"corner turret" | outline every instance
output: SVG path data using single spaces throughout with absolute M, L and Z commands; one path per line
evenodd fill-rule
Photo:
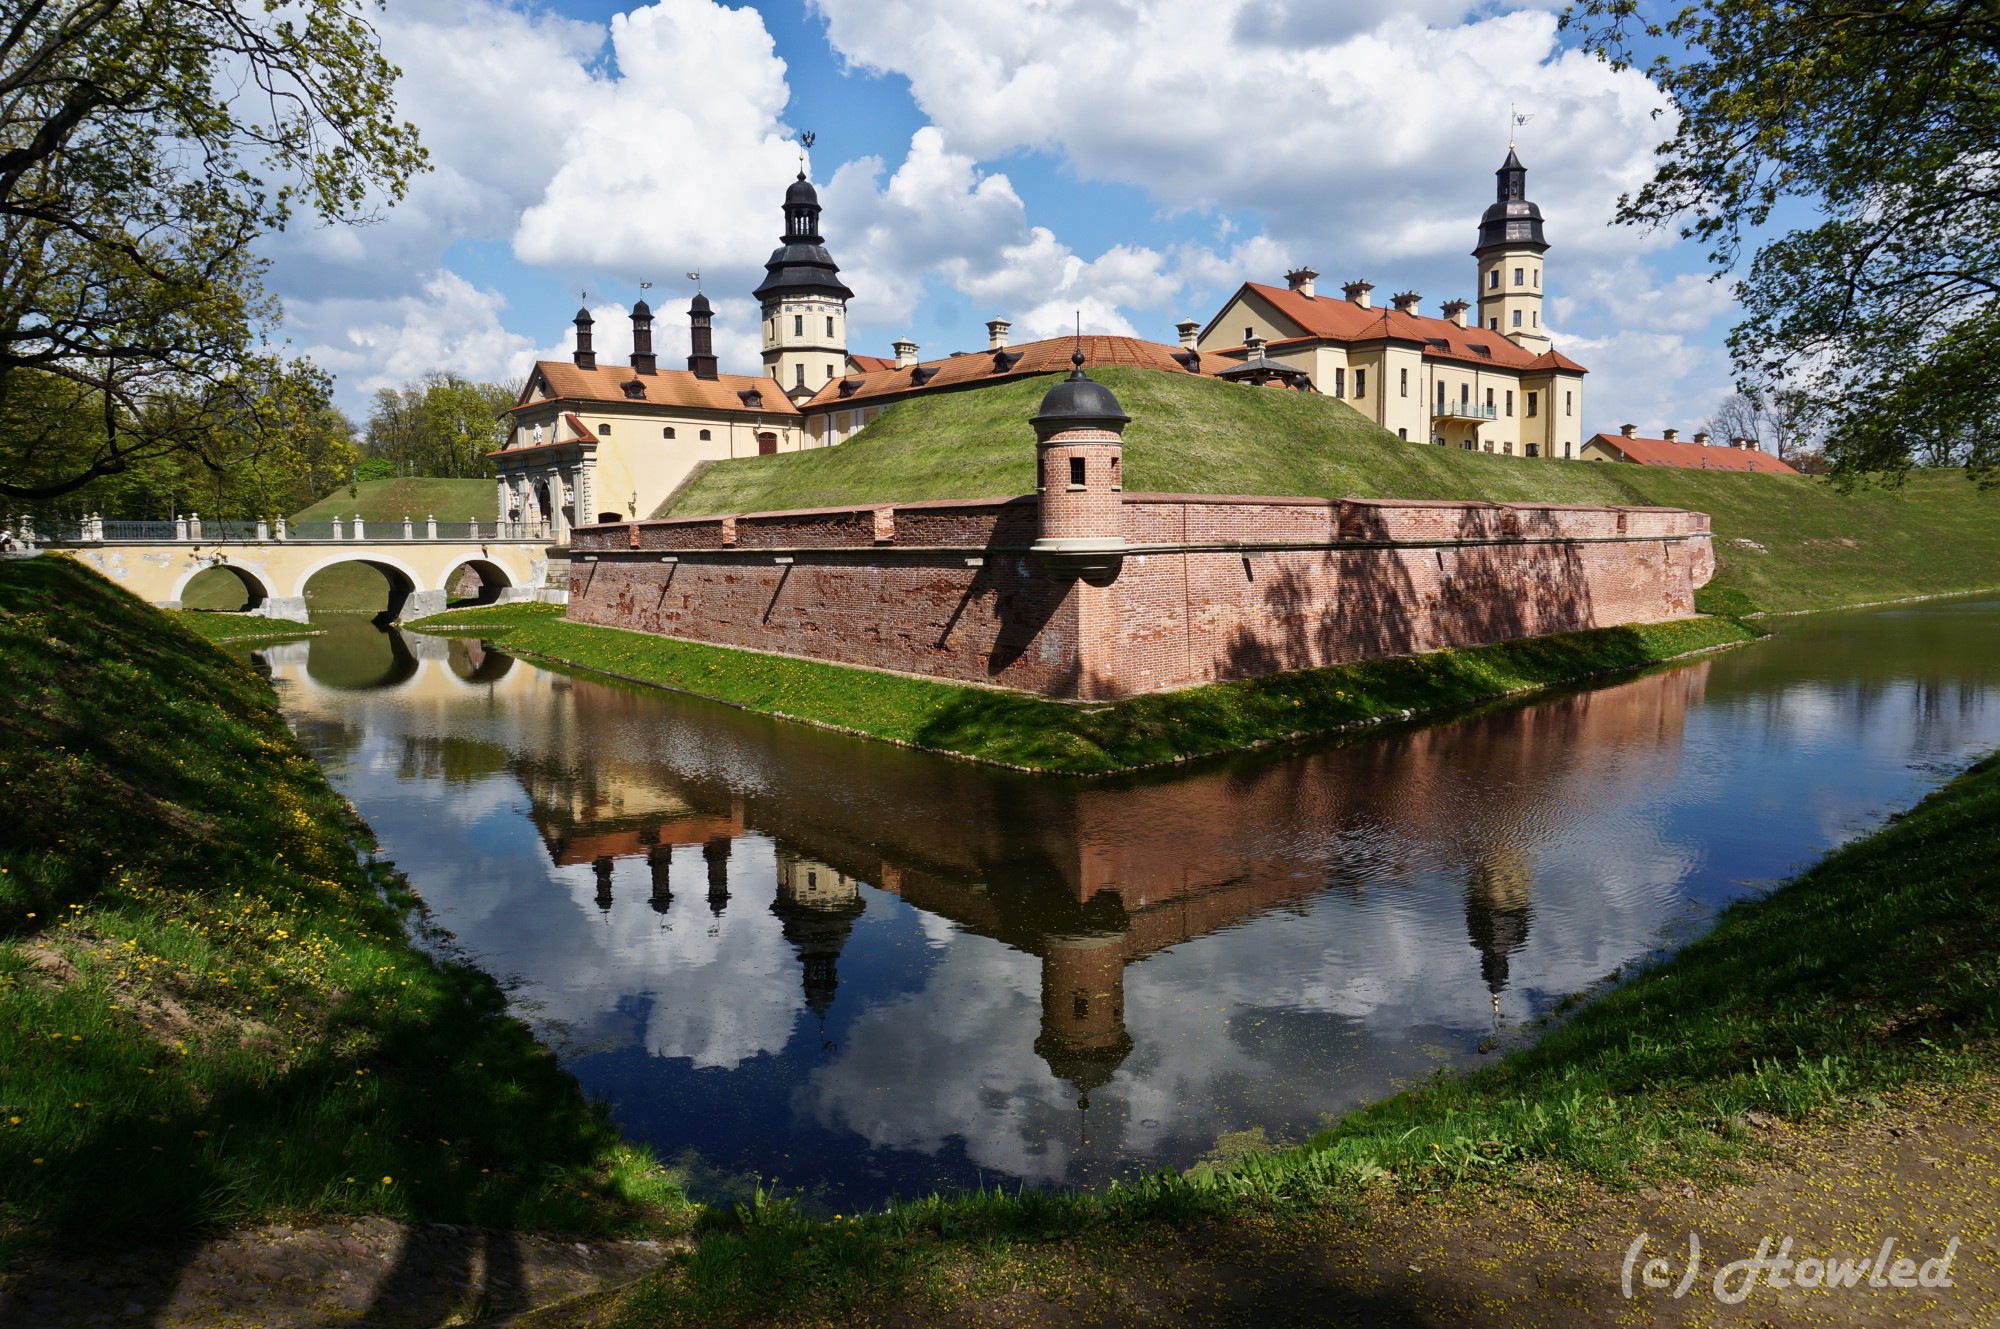
M 1126 544 L 1123 534 L 1122 429 L 1131 420 L 1109 388 L 1089 378 L 1083 371 L 1084 357 L 1080 349 L 1072 356 L 1073 373 L 1049 390 L 1031 421 L 1037 433 L 1038 537 L 1030 549 L 1081 575 L 1117 570 Z

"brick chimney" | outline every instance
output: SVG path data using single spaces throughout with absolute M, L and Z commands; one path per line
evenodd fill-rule
M 592 341 L 594 321 L 587 308 L 579 308 L 574 320 L 576 331 L 576 348 L 573 354 L 573 361 L 578 368 L 593 370 L 597 367 Z
M 698 379 L 712 381 L 718 380 L 718 363 L 712 347 L 712 309 L 704 294 L 697 291 L 689 307 L 690 331 L 690 353 L 687 359 L 688 370 Z
M 1372 283 L 1364 279 L 1360 279 L 1344 284 L 1343 291 L 1345 298 L 1362 308 L 1372 308 L 1370 297 L 1373 287 Z
M 1315 298 L 1315 280 L 1319 274 L 1308 266 L 1303 266 L 1286 274 L 1286 279 L 1290 290 L 1301 294 L 1307 298 Z
M 1636 424 L 1627 423 L 1620 426 L 1620 431 L 1621 435 L 1626 438 L 1636 438 L 1637 434 L 1637 428 Z
M 1663 432 L 1663 437 L 1665 441 L 1671 444 L 1677 442 L 1679 433 L 1678 429 L 1674 428 L 1666 428 Z
M 1176 327 L 1181 347 L 1195 350 L 1201 325 L 1195 320 L 1188 318 L 1177 323 Z
M 631 316 L 633 331 L 633 342 L 632 367 L 635 374 L 654 375 L 657 371 L 656 357 L 652 348 L 652 312 L 643 298 L 632 307 Z
M 1391 298 L 1395 311 L 1415 317 L 1420 315 L 1421 295 L 1413 290 L 1398 294 Z
M 919 345 L 906 337 L 898 339 L 892 344 L 895 360 L 895 367 L 900 369 L 913 367 L 916 363 Z
M 1469 302 L 1462 299 L 1454 299 L 1440 306 L 1444 317 L 1450 322 L 1460 327 L 1466 327 L 1466 313 L 1470 306 Z
M 1697 432 L 1693 437 L 1693 441 L 1696 445 L 1705 447 L 1709 446 L 1709 442 L 1711 435 L 1707 432 Z
M 1009 345 L 1010 321 L 1003 317 L 997 317 L 988 321 L 985 325 L 989 335 L 989 349 L 995 350 L 1004 349 Z

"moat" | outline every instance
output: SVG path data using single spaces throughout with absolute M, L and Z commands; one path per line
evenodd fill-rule
M 1777 638 L 1613 684 L 1333 745 L 1220 761 L 1153 778 L 1090 783 L 1012 775 L 831 735 L 656 691 L 544 671 L 480 643 L 384 633 L 357 616 L 328 618 L 328 635 L 263 652 L 291 721 L 469 957 L 504 979 L 516 1006 L 631 1137 L 690 1167 L 698 1194 L 731 1198 L 762 1177 L 834 1211 L 979 1182 L 1090 1186 L 1201 1158 L 1241 1131 L 1282 1142 L 1440 1067 L 1478 1064 L 1561 998 L 1700 930 L 1715 911 L 1867 829 L 2000 740 L 2000 601 L 1986 597 L 1781 621 Z

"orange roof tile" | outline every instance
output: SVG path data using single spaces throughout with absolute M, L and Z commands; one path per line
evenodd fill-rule
M 892 357 L 873 356 L 850 353 L 848 358 L 856 367 L 859 372 L 870 372 L 894 368 L 895 362 Z
M 1242 289 L 1253 292 L 1305 332 L 1305 336 L 1272 341 L 1273 347 L 1313 340 L 1364 342 L 1391 339 L 1422 344 L 1426 356 L 1527 371 L 1558 368 L 1587 373 L 1582 367 L 1552 351 L 1533 356 L 1499 331 L 1459 325 L 1446 319 L 1403 313 L 1392 308 L 1363 307 L 1347 299 L 1314 296 L 1256 283 L 1245 283 Z
M 960 354 L 899 369 L 894 367 L 847 376 L 828 383 L 804 405 L 806 413 L 842 409 L 858 403 L 875 403 L 920 392 L 1001 382 L 1030 375 L 1068 371 L 1078 338 L 1062 337 L 1018 344 L 999 350 L 984 350 Z M 1080 338 L 1086 369 L 1107 366 L 1137 367 L 1177 373 L 1190 372 L 1177 357 L 1188 353 L 1181 348 L 1124 336 L 1088 335 Z M 1240 365 L 1240 360 L 1204 353 L 1199 358 L 1200 372 L 1206 376 Z M 856 385 L 843 393 L 847 383 Z
M 672 406 L 734 412 L 757 410 L 766 414 L 793 415 L 800 413 L 774 380 L 764 377 L 723 373 L 713 380 L 697 378 L 691 371 L 663 369 L 652 375 L 636 375 L 628 365 L 601 365 L 594 369 L 583 369 L 568 361 L 537 361 L 515 410 L 547 400 L 530 395 L 538 381 L 546 383 L 552 397 L 559 400 Z M 636 379 L 646 388 L 644 398 L 627 398 L 623 385 Z M 762 405 L 748 408 L 739 394 L 751 391 L 761 393 Z
M 1786 462 L 1760 450 L 1746 449 L 1600 433 L 1585 442 L 1586 447 L 1593 443 L 1599 444 L 1638 464 L 1669 467 L 1795 475 L 1800 473 Z

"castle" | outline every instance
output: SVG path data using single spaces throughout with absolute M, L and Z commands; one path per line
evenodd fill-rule
M 1064 369 L 1076 349 L 1087 367 L 1124 365 L 1332 395 L 1403 439 L 1527 458 L 1576 458 L 1585 369 L 1553 349 L 1541 321 L 1546 243 L 1540 209 L 1526 198 L 1526 170 L 1510 146 L 1476 236 L 1477 321 L 1468 321 L 1469 301 L 1446 302 L 1442 317 L 1427 317 L 1414 290 L 1395 295 L 1387 309 L 1373 306 L 1369 281 L 1349 282 L 1341 300 L 1317 295 L 1312 268 L 1290 271 L 1285 288 L 1245 282 L 1206 325 L 1183 321 L 1176 346 L 1116 335 L 1012 344 L 1007 319 L 990 320 L 986 349 L 923 361 L 914 342 L 897 340 L 890 359 L 851 352 L 847 342 L 848 289 L 825 245 L 818 194 L 802 172 L 785 192 L 783 233 L 759 286 L 763 370 L 756 375 L 722 373 L 713 350 L 713 308 L 699 292 L 688 309 L 690 348 L 686 369 L 662 369 L 653 350 L 653 312 L 643 299 L 632 307 L 629 364 L 598 363 L 592 314 L 579 309 L 572 360 L 537 362 L 522 389 L 506 446 L 495 454 L 498 519 L 566 541 L 574 527 L 655 516 L 700 462 L 838 445 L 898 401 L 927 393 L 968 390 Z

